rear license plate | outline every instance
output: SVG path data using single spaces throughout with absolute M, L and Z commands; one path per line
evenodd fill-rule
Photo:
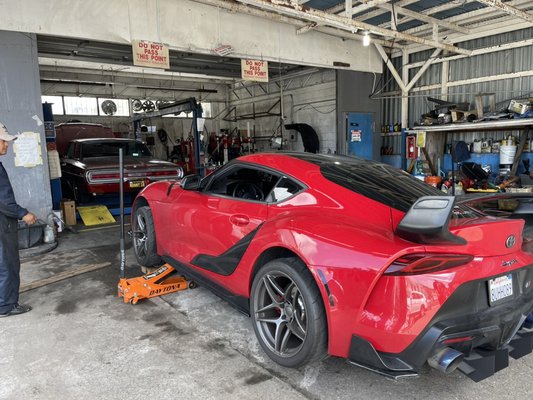
M 488 280 L 489 292 L 489 304 L 492 305 L 499 303 L 513 296 L 513 280 L 512 273 L 508 275 L 502 276 L 492 279 Z
M 141 181 L 133 181 L 129 182 L 130 189 L 131 188 L 142 188 L 146 185 L 145 184 L 144 180 L 139 180 Z

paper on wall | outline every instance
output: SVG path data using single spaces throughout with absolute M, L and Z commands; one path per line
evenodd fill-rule
M 40 134 L 35 132 L 24 132 L 17 136 L 17 140 L 14 142 L 13 146 L 15 157 L 15 166 L 20 167 L 33 167 L 43 164 L 40 142 Z

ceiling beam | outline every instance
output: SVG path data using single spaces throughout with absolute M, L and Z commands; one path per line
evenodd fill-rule
M 404 82 L 402 78 L 394 66 L 389 57 L 381 45 L 377 44 L 375 44 L 375 46 L 387 67 L 395 79 L 402 92 L 406 92 L 408 91 L 406 86 L 407 82 Z
M 294 8 L 293 3 L 286 3 L 276 4 L 263 0 L 236 0 L 239 2 L 248 5 L 257 7 L 263 10 L 273 11 L 275 13 L 308 21 L 320 23 L 343 30 L 351 32 L 358 29 L 365 30 L 380 36 L 389 37 L 421 44 L 437 48 L 460 54 L 465 54 L 469 55 L 471 51 L 459 48 L 448 44 L 425 39 L 395 31 L 380 28 L 373 25 L 320 11 L 312 9 L 303 9 L 303 7 Z
M 484 24 L 476 28 L 471 28 L 471 33 L 467 35 L 456 33 L 448 35 L 447 41 L 451 42 L 458 43 L 489 36 L 530 28 L 532 24 L 522 21 L 517 22 L 515 18 L 509 17 L 508 19 L 489 24 Z M 429 49 L 428 46 L 414 44 L 405 47 L 409 54 L 410 54 Z M 393 57 L 401 56 L 401 52 L 395 50 Z M 473 51 L 470 55 L 474 55 Z
M 529 39 L 516 42 L 516 41 L 504 44 L 500 44 L 483 48 L 474 49 L 471 57 L 486 54 L 514 49 L 524 47 L 533 46 L 533 39 Z M 455 56 L 443 57 L 436 60 L 435 59 L 435 63 L 441 63 L 441 62 L 457 60 L 467 56 L 462 55 L 453 55 Z M 420 61 L 402 66 L 407 69 L 420 67 L 424 65 L 425 61 Z
M 533 14 L 528 13 L 518 9 L 508 4 L 498 0 L 476 0 L 479 2 L 495 9 L 499 9 L 506 13 L 510 15 L 515 16 L 531 23 L 533 23 Z
M 400 14 L 411 17 L 414 19 L 431 24 L 436 24 L 445 28 L 458 32 L 465 33 L 465 34 L 470 33 L 468 29 L 455 24 L 426 15 L 403 8 L 389 4 L 383 4 L 378 6 L 380 8 L 392 12 L 394 11 Z
M 352 13 L 352 0 L 345 0 L 345 13 L 344 13 L 346 17 L 350 17 L 351 19 Z
M 362 15 L 357 16 L 357 20 L 363 21 L 379 16 L 385 13 L 382 9 L 379 8 L 377 9 L 369 12 Z M 396 7 L 401 7 L 414 3 L 419 0 L 401 0 L 394 3 L 395 8 Z M 385 3 L 387 2 L 382 2 Z
M 428 16 L 433 15 L 440 12 L 445 11 L 449 9 L 456 8 L 458 5 L 453 2 L 449 2 L 432 8 L 426 9 L 422 11 L 419 11 L 419 13 Z M 402 24 L 414 19 L 414 18 L 406 16 L 396 21 L 398 25 Z M 385 23 L 378 25 L 384 28 L 389 28 L 391 25 L 390 21 Z
M 366 10 L 377 6 L 388 2 L 388 0 L 373 0 L 362 2 L 365 3 L 355 7 L 352 7 L 352 15 L 353 15 L 357 14 Z

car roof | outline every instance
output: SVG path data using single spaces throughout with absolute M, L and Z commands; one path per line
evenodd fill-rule
M 284 170 L 291 169 L 289 165 L 285 163 L 291 161 L 301 167 L 304 162 L 308 168 L 313 167 L 319 167 L 334 164 L 382 164 L 375 161 L 364 159 L 354 156 L 344 156 L 332 154 L 320 154 L 286 151 L 280 151 L 278 152 L 268 152 L 256 153 L 240 157 L 238 160 L 246 161 L 260 164 L 284 171 Z

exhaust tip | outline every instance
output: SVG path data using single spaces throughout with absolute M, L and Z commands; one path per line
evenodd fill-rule
M 448 347 L 444 347 L 439 350 L 435 353 L 427 360 L 429 365 L 433 368 L 445 373 L 450 373 L 457 369 L 463 360 L 465 356 L 464 354 L 458 351 Z

